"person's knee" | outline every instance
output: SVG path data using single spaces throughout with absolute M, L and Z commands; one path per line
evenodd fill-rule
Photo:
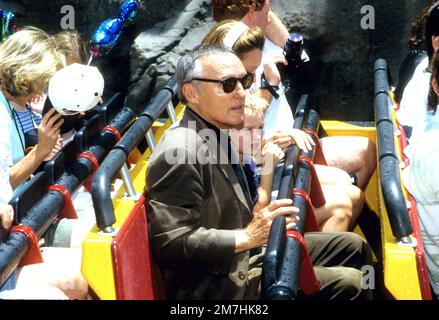
M 348 266 L 353 268 L 360 269 L 366 265 L 372 265 L 373 261 L 372 260 L 372 255 L 371 250 L 369 245 L 363 238 L 356 234 L 347 231 L 344 235 L 346 245 L 346 251 L 349 256 L 351 261 Z
M 339 202 L 337 208 L 338 209 L 333 212 L 333 217 L 338 221 L 342 222 L 346 221 L 350 221 L 352 219 L 353 205 L 351 199 L 348 198 L 350 197 L 344 196 L 339 198 Z
M 358 187 L 353 185 L 350 185 L 345 188 L 347 196 L 350 198 L 354 207 L 361 206 L 364 204 L 365 198 L 364 192 Z
M 357 269 L 344 267 L 345 268 L 339 268 L 343 274 L 343 277 L 339 277 L 339 278 L 334 287 L 334 299 L 347 300 L 353 300 L 361 298 L 363 295 L 362 281 L 363 277 L 363 273 Z
M 335 177 L 336 175 L 336 180 L 337 180 L 339 184 L 348 185 L 352 185 L 352 179 L 350 175 L 345 171 L 341 169 L 333 167 L 333 172 Z
M 338 185 L 350 185 L 352 184 L 352 180 L 350 175 L 344 170 L 336 167 L 330 166 L 326 166 L 318 165 L 316 166 L 318 177 L 319 179 L 321 184 L 331 185 L 335 184 Z

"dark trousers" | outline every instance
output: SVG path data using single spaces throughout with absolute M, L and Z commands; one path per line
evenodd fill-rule
M 338 233 L 329 233 L 317 232 L 315 233 L 305 233 L 305 240 L 315 272 L 320 284 L 320 290 L 315 294 L 308 296 L 299 290 L 299 299 L 310 300 L 342 300 L 365 299 L 372 299 L 371 289 L 362 289 L 363 272 L 360 269 L 365 266 L 372 266 L 372 255 L 369 245 L 359 236 L 353 233 L 344 232 Z M 246 299 L 258 299 L 260 291 L 260 277 L 262 269 L 263 254 L 250 258 L 249 283 L 246 294 Z

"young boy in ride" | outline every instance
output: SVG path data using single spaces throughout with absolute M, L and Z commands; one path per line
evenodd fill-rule
M 266 206 L 271 202 L 271 198 L 273 178 L 276 166 L 285 154 L 279 146 L 270 141 L 264 144 L 262 140 L 262 130 L 264 119 L 262 110 L 266 107 L 266 102 L 262 99 L 251 95 L 247 95 L 244 113 L 244 128 L 240 130 L 232 130 L 232 139 L 236 144 L 240 159 L 242 163 L 252 197 L 255 211 Z M 260 176 L 257 167 L 258 163 L 260 166 Z
M 266 102 L 262 99 L 251 95 L 247 95 L 244 115 L 244 128 L 240 130 L 232 130 L 232 139 L 235 143 L 244 169 L 254 205 L 254 210 L 258 210 L 271 203 L 272 197 L 272 186 L 275 169 L 279 162 L 285 155 L 281 148 L 271 140 L 264 142 L 262 138 L 263 116 L 263 112 Z M 319 208 L 314 208 L 317 221 L 322 231 L 329 232 L 347 231 L 353 228 L 355 220 L 352 216 L 352 209 L 350 200 L 346 197 L 337 197 L 335 193 L 344 191 L 334 186 L 322 186 L 326 197 L 326 204 Z M 259 170 L 256 165 L 260 165 Z

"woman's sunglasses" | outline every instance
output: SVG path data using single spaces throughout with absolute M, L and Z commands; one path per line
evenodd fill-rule
M 220 83 L 223 87 L 223 91 L 226 93 L 230 93 L 234 91 L 237 85 L 238 81 L 240 82 L 245 90 L 249 89 L 252 85 L 254 81 L 254 74 L 250 73 L 248 73 L 239 78 L 232 77 L 221 80 L 208 79 L 200 78 L 193 78 L 192 81 L 196 80 L 197 81 L 216 83 Z

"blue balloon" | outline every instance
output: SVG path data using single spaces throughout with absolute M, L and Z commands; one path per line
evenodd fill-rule
M 4 11 L 0 9 L 1 27 L 0 42 L 4 40 L 10 35 L 16 31 L 15 27 L 14 20 L 15 15 L 12 12 Z
M 137 0 L 128 0 L 123 3 L 120 8 L 119 12 L 119 16 L 118 16 L 120 20 L 124 21 L 125 25 L 126 26 L 132 24 L 135 20 L 137 13 L 137 6 L 138 8 Z
M 121 34 L 123 25 L 123 21 L 119 19 L 107 19 L 102 23 L 95 32 L 92 37 L 91 44 L 91 51 L 94 58 L 107 53 L 114 47 L 118 40 Z
M 108 19 L 101 23 L 95 32 L 92 36 L 91 42 L 91 46 L 90 50 L 93 58 L 106 54 L 115 46 L 122 32 L 122 28 L 133 23 L 136 17 L 138 5 L 137 0 L 126 0 L 121 6 L 119 10 L 119 14 L 117 19 Z

